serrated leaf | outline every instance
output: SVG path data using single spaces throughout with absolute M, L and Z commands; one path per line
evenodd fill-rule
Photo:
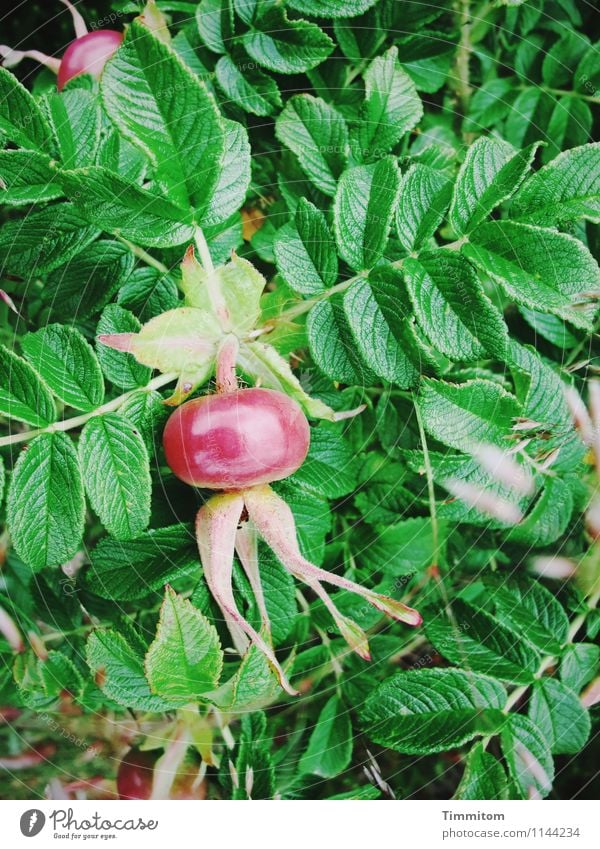
M 0 267 L 4 273 L 13 273 L 17 275 L 31 277 L 51 271 L 67 261 L 85 249 L 98 235 L 98 229 L 88 225 L 71 203 L 60 203 L 29 213 L 26 217 L 5 222 L 0 233 Z
M 435 539 L 431 519 L 422 517 L 415 517 L 385 525 L 377 523 L 378 527 L 368 539 L 368 543 L 363 546 L 356 556 L 362 566 L 370 572 L 382 571 L 388 576 L 412 575 L 423 571 L 443 558 L 448 534 L 448 526 L 443 520 L 439 521 Z M 362 517 L 368 521 L 368 514 Z M 370 487 L 367 492 L 374 491 Z
M 357 166 L 346 170 L 340 178 L 336 192 L 334 206 L 334 229 L 340 255 L 356 271 L 370 269 L 382 256 L 388 241 L 389 230 L 398 194 L 400 177 L 395 158 L 387 157 L 371 165 Z
M 449 204 L 452 192 L 452 180 L 445 174 L 425 165 L 417 164 L 410 167 L 401 180 L 398 203 L 396 207 L 395 220 L 396 230 L 401 244 L 408 251 L 416 250 L 425 244 L 435 232 L 442 221 Z
M 161 588 L 179 577 L 191 575 L 199 570 L 199 561 L 195 541 L 189 529 L 182 525 L 168 527 L 147 531 L 136 539 L 122 542 L 109 537 L 102 539 L 91 553 L 91 566 L 85 577 L 85 585 L 102 598 L 118 600 L 130 600 L 143 597 Z
M 57 413 L 54 401 L 48 387 L 37 372 L 23 359 L 0 344 L 0 414 L 18 420 L 37 427 L 43 427 L 56 420 Z
M 82 432 L 79 443 L 79 452 L 85 488 L 92 507 L 110 534 L 118 540 L 127 540 L 137 537 L 147 526 L 150 516 L 151 484 L 148 454 L 143 439 L 133 425 L 119 415 L 109 413 L 89 419 Z
M 122 389 L 133 389 L 147 384 L 151 375 L 151 369 L 137 362 L 133 355 L 129 353 L 112 349 L 102 344 L 97 344 L 97 353 L 102 369 L 107 379 Z M 117 304 L 110 304 L 104 309 L 96 329 L 97 336 L 108 335 L 118 333 L 138 333 L 141 328 L 141 324 L 133 314 Z
M 316 24 L 301 20 L 290 20 L 282 6 L 267 6 L 261 8 L 253 20 L 251 29 L 241 37 L 242 44 L 253 59 L 268 70 L 283 74 L 302 73 L 315 67 L 328 57 L 334 47 L 334 42 Z
M 338 498 L 351 492 L 356 484 L 357 473 L 354 450 L 348 441 L 331 426 L 321 426 L 317 428 L 311 428 L 311 438 L 309 452 L 303 464 L 293 475 L 290 480 L 321 494 L 328 498 Z
M 412 301 L 418 321 L 431 342 L 437 349 L 453 360 L 477 360 L 487 353 L 501 358 L 506 354 L 508 335 L 507 327 L 500 312 L 489 299 L 471 266 L 461 255 L 451 251 L 439 250 L 434 252 L 422 253 L 418 259 L 409 257 L 404 261 L 403 269 L 408 291 Z
M 301 198 L 297 206 L 293 223 L 286 224 L 277 231 L 274 243 L 274 252 L 278 270 L 290 287 L 297 293 L 309 295 L 318 293 L 335 284 L 337 278 L 338 266 L 336 248 L 323 213 L 305 198 Z
M 56 140 L 62 166 L 66 168 L 82 167 L 95 164 L 96 157 L 100 141 L 102 118 L 97 96 L 93 92 L 80 88 L 76 88 L 49 94 L 46 101 L 48 113 Z
M 459 236 L 469 232 L 480 223 L 499 205 L 513 194 L 527 174 L 536 151 L 538 144 L 534 144 L 521 151 L 517 151 L 509 144 L 498 139 L 481 137 L 470 146 L 456 179 L 449 215 L 449 221 L 455 233 Z
M 75 204 L 85 218 L 96 226 L 109 232 L 121 235 L 143 245 L 159 247 L 178 245 L 191 240 L 194 232 L 190 222 L 191 211 L 181 209 L 162 196 L 144 189 L 100 166 L 62 172 L 61 179 L 66 194 Z
M 44 151 L 50 153 L 52 149 L 52 137 L 50 128 L 39 106 L 34 98 L 16 78 L 13 74 L 4 68 L 0 68 L 0 130 L 9 140 L 26 149 Z
M 530 308 L 553 313 L 584 329 L 590 329 L 596 312 L 595 298 L 600 296 L 600 268 L 588 249 L 578 240 L 570 235 L 531 225 L 508 221 L 494 221 L 482 225 L 471 234 L 470 241 L 462 250 L 476 266 L 500 285 L 512 299 Z
M 137 183 L 141 183 L 150 162 L 143 150 L 135 146 L 120 134 L 118 130 L 114 129 L 102 139 L 98 152 L 97 164 L 114 173 L 118 174 L 128 180 Z
M 600 222 L 600 142 L 575 148 L 561 153 L 533 175 L 522 185 L 511 206 L 511 217 L 542 225 L 552 225 L 562 221 L 572 221 L 584 218 L 594 222 Z
M 227 0 L 223 2 L 219 0 L 201 0 L 196 9 L 196 21 L 201 38 L 209 49 L 218 53 L 226 53 L 230 45 L 229 43 L 232 33 L 233 24 L 232 3 Z
M 518 798 L 527 799 L 537 799 L 546 797 L 551 790 L 554 777 L 554 766 L 549 746 L 543 732 L 528 718 L 520 714 L 510 714 L 501 734 L 502 751 L 507 763 L 509 772 L 518 793 Z
M 559 652 L 568 635 L 569 621 L 564 609 L 554 595 L 538 582 L 533 580 L 511 581 L 502 580 L 491 583 L 492 593 L 491 597 L 496 609 L 496 615 L 524 634 L 526 638 L 546 654 Z
M 230 100 L 240 106 L 247 112 L 260 116 L 272 115 L 282 108 L 283 104 L 276 80 L 266 74 L 257 68 L 245 68 L 241 62 L 234 62 L 230 56 L 222 56 L 217 63 L 215 70 L 217 82 Z
M 171 276 L 151 267 L 140 266 L 134 269 L 118 292 L 117 301 L 118 305 L 132 312 L 140 321 L 144 322 L 157 315 L 177 307 L 179 302 L 178 288 L 175 279 Z M 133 330 L 133 328 L 125 328 L 125 330 Z
M 465 762 L 465 769 L 459 786 L 453 798 L 461 800 L 508 800 L 508 785 L 505 771 L 501 763 L 491 754 L 485 751 L 481 743 L 477 743 L 471 750 Z
M 84 514 L 85 506 L 81 473 L 76 452 L 69 437 L 62 432 L 42 434 L 33 440 L 20 455 L 13 472 L 9 489 L 7 511 L 8 525 L 16 552 L 35 572 L 47 566 L 56 566 L 66 562 L 74 556 L 79 547 L 84 529 Z
M 543 126 L 547 127 L 548 146 L 542 150 L 542 162 L 545 164 L 560 154 L 561 150 L 585 144 L 588 140 L 593 126 L 594 117 L 589 105 L 583 100 L 577 97 L 566 96 L 561 98 L 557 101 L 552 100 L 554 107 L 551 115 Z M 537 128 L 535 133 L 539 135 Z
M 338 179 L 344 168 L 347 160 L 348 132 L 345 120 L 337 110 L 320 98 L 307 94 L 292 96 L 276 120 L 276 133 L 279 140 L 290 148 L 297 156 L 301 166 L 309 178 L 321 191 L 330 196 L 334 195 Z
M 360 122 L 357 129 L 352 135 L 352 147 L 358 161 L 368 161 L 390 151 L 406 132 L 416 126 L 423 114 L 423 107 L 412 79 L 402 68 L 398 61 L 398 48 L 394 46 L 373 60 L 364 74 L 365 88 L 365 100 L 360 116 Z
M 127 247 L 114 240 L 100 239 L 49 275 L 46 281 L 42 294 L 42 300 L 50 307 L 51 315 L 60 317 L 68 315 L 82 319 L 87 318 L 99 312 L 113 297 L 132 271 L 134 263 L 134 257 Z
M 344 312 L 341 297 L 337 298 L 329 298 L 316 303 L 310 312 L 307 321 L 307 332 L 311 353 L 316 364 L 323 373 L 332 379 L 351 384 L 361 383 L 361 369 L 354 350 L 355 346 Z
M 155 638 L 148 650 L 145 661 L 145 670 L 152 692 L 171 701 L 186 703 L 201 700 L 203 695 L 218 685 L 223 663 L 223 654 L 216 629 L 191 602 L 178 595 L 168 586 L 165 595 Z
M 121 634 L 113 630 L 98 630 L 92 632 L 88 638 L 86 648 L 87 661 L 94 678 L 103 692 L 120 705 L 137 710 L 162 713 L 170 709 L 174 706 L 152 693 L 144 673 L 143 660 Z
M 362 14 L 376 4 L 377 0 L 346 0 L 342 3 L 337 0 L 288 0 L 288 6 L 298 12 L 324 18 L 351 18 Z
M 0 155 L 0 202 L 8 206 L 16 207 L 34 203 L 52 200 L 61 197 L 63 193 L 61 185 L 52 166 L 52 159 L 45 154 L 40 152 L 21 150 L 1 150 Z
M 427 378 L 423 382 L 418 402 L 421 408 L 425 427 L 432 436 L 449 446 L 468 453 L 478 443 L 491 443 L 507 448 L 507 439 L 514 419 L 520 415 L 520 406 L 515 397 L 490 380 L 475 379 L 459 385 L 447 383 Z
M 600 646 L 589 643 L 575 643 L 567 647 L 562 658 L 560 668 L 560 677 L 562 682 L 573 691 L 577 692 L 596 675 L 600 658 Z
M 333 778 L 347 768 L 351 759 L 353 746 L 352 727 L 348 710 L 338 696 L 332 696 L 326 703 L 319 714 L 309 740 L 307 748 L 300 760 L 299 768 L 302 773 L 316 775 L 326 778 Z
M 532 546 L 548 545 L 556 541 L 566 530 L 569 524 L 574 507 L 573 488 L 573 479 L 569 480 L 557 476 L 546 478 L 543 488 L 522 521 L 510 531 L 509 539 L 527 543 Z
M 104 382 L 99 362 L 92 348 L 79 331 L 67 325 L 50 324 L 34 333 L 29 333 L 22 339 L 22 346 L 27 358 L 42 377 L 56 396 L 66 404 L 82 411 L 92 410 L 102 403 L 104 396 Z
M 191 203 L 201 214 L 207 209 L 217 185 L 224 148 L 224 133 L 217 107 L 205 86 L 184 64 L 173 50 L 158 39 L 144 26 L 134 20 L 128 29 L 122 46 L 107 64 L 102 75 L 101 91 L 104 105 L 112 121 L 131 142 L 143 148 L 156 167 L 156 179 L 171 200 L 186 210 Z
M 343 301 L 346 318 L 360 355 L 370 369 L 383 379 L 396 384 L 402 388 L 409 388 L 417 382 L 419 375 L 419 352 L 406 300 L 399 291 L 398 282 L 394 275 L 376 270 L 366 279 L 359 280 L 345 293 Z
M 451 662 L 500 679 L 515 683 L 531 683 L 540 663 L 540 656 L 534 648 L 518 634 L 485 612 L 471 607 L 458 598 L 451 603 L 451 619 L 440 615 L 430 617 L 425 626 L 426 634 L 438 651 Z
M 576 693 L 563 683 L 553 678 L 543 677 L 533 687 L 529 702 L 529 717 L 542 731 L 553 754 L 576 754 L 583 748 L 589 736 L 591 726 L 589 714 L 582 705 Z
M 220 224 L 230 218 L 243 204 L 250 184 L 251 176 L 251 153 L 247 130 L 242 125 L 234 121 L 223 120 L 223 153 L 218 171 L 218 179 L 212 196 L 204 211 L 197 213 L 197 220 L 206 228 Z
M 378 686 L 367 699 L 361 714 L 364 730 L 374 742 L 406 754 L 429 754 L 456 747 L 479 735 L 494 733 L 505 723 L 503 711 L 506 696 L 503 686 L 492 678 L 461 670 L 447 669 L 406 671 L 395 675 Z

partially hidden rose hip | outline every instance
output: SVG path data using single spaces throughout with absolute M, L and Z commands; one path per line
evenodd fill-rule
M 154 768 L 160 753 L 153 751 L 143 751 L 133 747 L 123 757 L 118 767 L 116 783 L 118 795 L 121 800 L 145 800 L 150 799 L 152 792 Z
M 411 625 L 420 625 L 421 618 L 417 611 L 387 596 L 373 592 L 350 580 L 315 566 L 302 555 L 298 543 L 294 517 L 288 505 L 269 485 L 290 475 L 302 465 L 309 449 L 310 427 L 299 405 L 285 394 L 261 387 L 220 392 L 186 402 L 173 413 L 164 429 L 163 442 L 167 462 L 176 476 L 191 485 L 220 491 L 201 506 L 196 519 L 197 542 L 207 584 L 224 617 L 237 650 L 243 654 L 252 642 L 263 653 L 286 691 L 296 695 L 275 656 L 271 643 L 269 618 L 259 575 L 258 548 L 259 536 L 269 545 L 285 568 L 296 578 L 306 583 L 324 603 L 350 647 L 365 659 L 371 659 L 366 634 L 356 623 L 338 610 L 322 583 L 328 583 L 362 596 L 367 602 L 391 617 Z M 261 617 L 260 634 L 240 613 L 233 594 L 232 574 L 235 551 L 253 590 Z
M 68 9 L 72 17 L 76 38 L 70 43 L 61 60 L 36 50 L 23 51 L 10 48 L 6 45 L 0 45 L 0 58 L 4 66 L 10 68 L 16 66 L 23 58 L 30 58 L 44 65 L 57 74 L 57 88 L 60 92 L 71 79 L 86 73 L 98 79 L 106 63 L 121 45 L 124 36 L 122 32 L 102 29 L 88 32 L 85 22 L 73 4 L 68 0 L 60 0 Z

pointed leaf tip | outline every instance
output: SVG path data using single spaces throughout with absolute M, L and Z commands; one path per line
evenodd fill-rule
M 106 346 L 115 350 L 127 353 L 132 353 L 134 344 L 134 340 L 137 335 L 136 333 L 118 333 L 114 334 L 99 335 L 96 340 Z

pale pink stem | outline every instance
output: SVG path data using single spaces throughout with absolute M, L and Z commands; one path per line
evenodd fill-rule
M 87 34 L 88 32 L 87 26 L 82 16 L 69 0 L 60 0 L 61 3 L 67 7 L 71 14 L 76 37 L 79 38 Z
M 2 66 L 10 69 L 16 67 L 24 58 L 29 58 L 49 68 L 52 72 L 58 73 L 61 59 L 49 56 L 37 50 L 32 50 L 22 51 L 11 48 L 6 45 L 0 45 L 0 57 L 2 57 Z
M 24 644 L 21 633 L 14 621 L 4 609 L 0 607 L 0 634 L 3 635 L 11 649 L 16 652 L 22 652 L 24 649 Z
M 164 753 L 159 759 L 154 767 L 151 797 L 152 800 L 169 800 L 170 792 L 180 767 L 184 759 L 191 741 L 190 732 L 186 729 L 180 729 L 175 737 L 168 743 Z
M 259 486 L 245 491 L 244 500 L 250 517 L 254 522 L 259 533 L 286 567 L 301 576 L 304 581 L 314 580 L 326 582 L 355 593 L 363 597 L 372 605 L 387 615 L 411 625 L 419 625 L 423 619 L 417 611 L 387 596 L 373 592 L 350 580 L 315 566 L 303 557 L 300 551 L 295 530 L 295 522 L 291 509 L 269 486 Z
M 238 388 L 238 384 L 236 374 L 236 366 L 239 349 L 239 339 L 233 334 L 229 334 L 223 340 L 218 350 L 216 362 L 216 389 L 217 393 L 228 393 L 235 392 Z
M 259 572 L 258 551 L 258 535 L 252 521 L 243 521 L 236 533 L 235 548 L 237 555 L 251 586 L 260 614 L 263 628 L 270 636 L 271 628 L 270 621 L 265 601 L 264 594 Z
M 248 645 L 247 636 L 265 656 L 283 688 L 292 695 L 297 695 L 297 691 L 289 683 L 272 649 L 261 636 L 240 613 L 233 594 L 232 581 L 232 573 L 235 537 L 243 506 L 243 496 L 237 493 L 215 495 L 199 509 L 196 520 L 196 534 L 205 578 L 212 594 L 224 616 L 237 649 L 243 655 Z

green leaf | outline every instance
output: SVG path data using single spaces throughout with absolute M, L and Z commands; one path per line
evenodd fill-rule
M 456 46 L 456 36 L 442 31 L 425 29 L 420 32 L 396 39 L 399 50 L 399 59 L 404 70 L 409 74 L 418 90 L 433 93 L 439 91 L 445 83 L 455 58 Z
M 451 605 L 451 619 L 441 615 L 431 616 L 425 626 L 426 634 L 437 650 L 451 662 L 500 679 L 515 683 L 531 683 L 540 663 L 540 656 L 533 647 L 518 634 L 484 611 L 472 608 L 460 599 L 454 599 Z
M 194 230 L 190 222 L 190 212 L 182 210 L 163 197 L 136 185 L 102 167 L 96 166 L 88 168 L 62 172 L 61 178 L 65 192 L 73 201 L 85 217 L 99 228 L 125 237 L 145 246 L 164 247 L 181 244 L 192 239 Z
M 223 654 L 216 629 L 191 602 L 176 594 L 171 588 L 167 587 L 155 638 L 149 648 L 145 662 L 146 673 L 152 692 L 171 701 L 178 701 L 183 704 L 201 700 L 203 695 L 218 686 L 223 664 Z
M 431 342 L 437 349 L 453 360 L 476 360 L 488 353 L 502 359 L 507 351 L 508 333 L 506 325 L 501 314 L 488 298 L 476 274 L 465 258 L 455 252 L 444 250 L 420 254 L 418 259 L 409 257 L 404 261 L 403 268 L 408 291 L 412 301 L 418 321 Z
M 557 476 L 546 478 L 542 491 L 537 497 L 524 519 L 510 531 L 509 539 L 527 543 L 533 546 L 549 545 L 557 540 L 566 530 L 569 524 L 574 507 L 573 488 L 573 477 L 569 481 Z
M 76 168 L 95 164 L 98 149 L 100 141 L 102 116 L 97 97 L 93 92 L 80 88 L 75 88 L 48 95 L 46 102 L 49 116 L 57 143 L 61 164 L 66 168 Z
M 348 147 L 348 132 L 345 120 L 337 110 L 320 98 L 307 94 L 292 96 L 276 120 L 276 134 L 278 139 L 295 153 L 302 168 L 313 183 L 328 196 L 333 196 L 336 190 L 337 181 L 346 164 Z
M 103 70 L 101 87 L 104 105 L 111 119 L 125 137 L 145 150 L 155 167 L 157 181 L 170 200 L 185 209 L 191 204 L 201 213 L 206 210 L 216 189 L 224 148 L 224 134 L 219 112 L 205 85 L 186 66 L 172 49 L 159 40 L 144 26 L 134 20 L 128 29 L 123 45 Z
M 51 271 L 85 249 L 98 236 L 98 229 L 90 226 L 82 218 L 73 205 L 69 203 L 60 203 L 29 213 L 26 217 L 5 222 L 0 232 L 0 267 L 3 273 L 13 273 L 19 276 L 33 277 Z
M 176 281 L 171 275 L 165 274 L 155 268 L 144 266 L 139 266 L 134 269 L 118 292 L 117 301 L 118 305 L 127 310 L 131 311 L 142 323 L 157 315 L 177 307 L 179 303 L 179 293 Z M 133 328 L 125 328 L 125 330 L 133 330 Z
M 447 209 L 452 193 L 452 180 L 445 174 L 425 165 L 417 164 L 410 167 L 403 177 L 401 181 L 395 220 L 398 237 L 403 247 L 410 252 L 424 246 L 440 225 Z
M 92 507 L 108 531 L 118 540 L 127 540 L 137 537 L 146 527 L 150 517 L 151 483 L 148 454 L 143 439 L 133 425 L 117 414 L 110 413 L 89 419 L 83 430 L 79 442 L 79 452 L 85 488 Z
M 492 443 L 502 447 L 507 447 L 507 438 L 515 418 L 520 415 L 520 406 L 514 397 L 491 380 L 475 379 L 459 385 L 426 378 L 423 383 L 418 402 L 422 412 L 425 428 L 435 438 L 449 446 L 468 453 L 478 443 Z
M 485 129 L 492 127 L 504 118 L 511 110 L 511 102 L 515 96 L 515 78 L 502 77 L 489 80 L 476 90 L 470 102 L 468 113 L 464 126 L 464 132 L 480 134 Z
M 96 594 L 104 598 L 118 600 L 131 600 L 144 597 L 178 578 L 198 573 L 199 561 L 195 542 L 188 527 L 181 525 L 146 531 L 136 539 L 122 542 L 109 537 L 102 539 L 91 553 L 91 566 L 85 578 L 85 585 Z
M 309 295 L 316 294 L 335 284 L 338 272 L 338 264 L 335 243 L 331 235 L 324 216 L 309 200 L 301 198 L 296 209 L 294 222 L 286 224 L 277 231 L 274 244 L 274 252 L 278 270 L 288 284 L 296 293 Z
M 414 517 L 378 528 L 369 543 L 363 547 L 357 555 L 362 566 L 372 572 L 383 571 L 388 576 L 412 575 L 417 572 L 421 572 L 439 561 L 443 555 L 448 531 L 446 523 L 442 520 L 438 522 L 437 539 L 434 535 L 431 519 L 423 517 Z M 368 514 L 363 516 L 364 520 L 369 521 Z M 372 487 L 367 492 L 373 492 Z M 371 502 L 370 509 L 374 508 Z
M 229 47 L 229 41 L 233 24 L 232 9 L 231 2 L 218 0 L 202 0 L 196 8 L 196 21 L 201 38 L 209 49 L 218 53 L 226 53 Z
M 399 289 L 397 277 L 393 272 L 378 269 L 370 274 L 368 280 L 358 280 L 345 294 L 343 300 L 346 317 L 360 355 L 368 367 L 383 379 L 394 383 L 403 388 L 409 388 L 417 382 L 419 375 L 419 349 L 416 341 L 406 298 Z
M 575 692 L 556 679 L 544 677 L 535 682 L 529 702 L 529 717 L 542 731 L 553 754 L 576 754 L 583 748 L 589 736 L 591 726 L 589 714 L 584 708 Z
M 151 375 L 151 369 L 139 363 L 131 353 L 114 350 L 102 344 L 98 344 L 97 349 L 98 358 L 106 378 L 121 389 L 133 389 L 147 384 Z M 104 309 L 97 326 L 97 336 L 118 333 L 138 333 L 141 328 L 140 323 L 132 313 L 117 304 L 110 304 Z
M 584 329 L 591 329 L 596 307 L 592 299 L 600 293 L 600 268 L 588 249 L 578 240 L 567 234 L 526 224 L 509 221 L 494 221 L 482 225 L 471 234 L 470 241 L 462 250 L 476 266 L 500 285 L 510 297 L 519 303 L 542 312 L 551 312 Z
M 323 373 L 332 379 L 351 384 L 361 383 L 361 369 L 354 350 L 355 346 L 343 309 L 341 298 L 329 298 L 316 303 L 310 312 L 307 321 L 307 331 L 310 348 L 313 359 Z
M 43 427 L 56 420 L 57 413 L 54 401 L 48 388 L 40 376 L 27 362 L 5 347 L 0 345 L 0 414 L 26 423 L 38 427 Z
M 23 338 L 22 346 L 27 358 L 46 382 L 51 390 L 63 403 L 83 411 L 93 410 L 102 403 L 104 396 L 104 382 L 99 362 L 92 348 L 79 331 L 66 325 L 50 324 L 34 333 L 29 333 Z
M 7 510 L 8 524 L 16 552 L 23 561 L 36 571 L 48 566 L 58 566 L 72 558 L 78 550 L 84 530 L 84 517 L 85 505 L 81 473 L 76 452 L 68 436 L 59 432 L 43 434 L 34 439 L 19 456 L 13 472 L 9 489 Z
M 0 155 L 0 201 L 7 206 L 16 207 L 56 199 L 63 194 L 62 188 L 58 180 L 50 157 L 43 153 L 23 150 L 1 150 Z
M 262 6 L 253 21 L 251 29 L 241 37 L 241 42 L 251 57 L 263 67 L 280 74 L 291 74 L 302 73 L 315 67 L 328 57 L 334 47 L 334 43 L 316 24 L 301 20 L 290 20 L 282 6 Z
M 149 165 L 149 161 L 143 150 L 135 146 L 120 134 L 118 130 L 114 128 L 105 135 L 101 142 L 97 158 L 97 164 L 115 173 L 132 182 L 141 183 Z
M 4 461 L 0 455 L 0 507 L 2 504 L 6 480 L 6 473 L 5 468 Z
M 39 662 L 39 669 L 41 681 L 45 691 L 50 696 L 57 697 L 67 692 L 76 697 L 81 691 L 84 683 L 81 674 L 71 659 L 59 651 L 51 650 L 45 660 Z
M 542 151 L 542 160 L 544 164 L 556 157 L 564 149 L 574 147 L 585 144 L 588 140 L 593 126 L 593 115 L 589 105 L 584 101 L 576 97 L 567 96 L 559 99 L 555 104 L 552 114 L 543 126 L 547 127 L 548 146 Z
M 211 700 L 220 708 L 226 711 L 237 712 L 246 714 L 252 711 L 258 710 L 276 701 L 281 695 L 281 687 L 265 656 L 255 645 L 251 644 L 238 669 L 230 679 L 211 695 Z
M 520 632 L 532 643 L 546 654 L 559 653 L 568 636 L 569 620 L 563 607 L 550 591 L 537 581 L 531 580 L 507 580 L 504 576 L 501 580 L 490 582 L 491 598 L 495 607 L 495 615 L 512 628 Z
M 306 459 L 302 465 L 291 477 L 291 481 L 313 490 L 328 498 L 338 498 L 351 492 L 356 484 L 356 470 L 354 450 L 348 441 L 331 426 L 322 426 L 311 429 L 311 438 L 309 451 Z
M 244 201 L 250 184 L 251 174 L 251 154 L 247 131 L 242 125 L 234 121 L 223 121 L 224 149 L 218 173 L 218 179 L 213 195 L 204 212 L 196 218 L 203 226 L 207 228 L 224 222 L 240 208 Z
M 492 755 L 485 751 L 481 742 L 472 747 L 466 760 L 464 772 L 459 786 L 453 798 L 461 800 L 508 800 L 508 786 L 506 773 L 501 763 Z
M 121 634 L 113 630 L 103 630 L 97 629 L 89 635 L 86 646 L 87 662 L 95 680 L 106 695 L 122 706 L 138 710 L 159 713 L 172 709 L 173 705 L 152 693 L 144 673 L 143 660 Z
M 87 318 L 99 312 L 114 296 L 118 290 L 129 277 L 134 265 L 134 257 L 127 247 L 114 240 L 100 239 L 49 275 L 46 281 L 42 294 L 42 299 L 50 308 L 52 316 L 61 317 L 71 315 L 80 319 Z
M 572 221 L 584 218 L 594 222 L 600 222 L 600 142 L 575 148 L 562 153 L 534 174 L 522 185 L 511 206 L 511 217 L 542 225 L 552 225 L 562 221 Z
M 18 145 L 27 149 L 50 152 L 52 148 L 52 137 L 50 128 L 42 112 L 34 98 L 12 73 L 5 69 L 0 67 L 0 133 L 5 134 L 8 139 Z
M 505 723 L 505 717 L 502 711 L 506 698 L 504 687 L 492 678 L 462 670 L 448 669 L 402 671 L 380 684 L 367 699 L 361 714 L 365 732 L 374 742 L 406 754 L 429 754 L 457 747 L 479 735 L 487 735 L 495 732 Z
M 345 0 L 341 4 L 339 0 L 288 0 L 288 6 L 298 12 L 318 17 L 333 18 L 351 18 L 362 14 L 376 4 L 377 0 Z
M 457 176 L 449 216 L 450 225 L 458 236 L 469 232 L 480 223 L 498 206 L 512 195 L 527 174 L 536 151 L 538 144 L 534 144 L 521 151 L 517 151 L 509 144 L 498 139 L 481 137 L 470 146 Z
M 141 389 L 139 391 L 131 393 L 119 408 L 118 414 L 127 418 L 136 428 L 140 433 L 146 445 L 151 456 L 155 453 L 162 431 L 162 427 L 166 422 L 169 415 L 169 409 L 163 402 L 163 398 L 158 392 Z
M 334 229 L 339 251 L 343 259 L 356 271 L 370 269 L 382 256 L 388 241 L 389 230 L 399 190 L 399 173 L 395 159 L 391 157 L 387 157 L 374 164 L 350 168 L 345 171 L 339 181 L 335 197 L 334 212 Z
M 391 150 L 403 136 L 417 124 L 423 115 L 423 107 L 411 77 L 403 70 L 398 61 L 398 48 L 394 46 L 381 56 L 375 57 L 364 74 L 365 90 L 365 98 L 357 130 L 352 135 L 352 147 L 359 162 L 377 158 Z
M 352 728 L 348 710 L 337 696 L 332 696 L 326 703 L 316 720 L 315 726 L 311 734 L 307 748 L 300 760 L 299 767 L 301 773 L 316 775 L 326 778 L 332 778 L 344 771 L 350 763 L 353 745 Z
M 282 108 L 283 104 L 277 82 L 258 68 L 245 68 L 241 56 L 239 62 L 234 62 L 230 56 L 222 56 L 217 63 L 215 71 L 218 84 L 232 102 L 242 107 L 245 111 L 258 116 L 266 116 L 275 114 Z
M 560 668 L 560 677 L 562 682 L 573 691 L 579 692 L 586 683 L 593 679 L 596 674 L 600 657 L 600 646 L 589 643 L 577 643 L 568 646 L 562 658 Z
M 549 745 L 542 730 L 528 718 L 520 714 L 510 714 L 501 733 L 502 751 L 507 762 L 509 774 L 513 780 L 519 799 L 537 799 L 546 797 L 551 790 L 554 777 L 554 767 Z

